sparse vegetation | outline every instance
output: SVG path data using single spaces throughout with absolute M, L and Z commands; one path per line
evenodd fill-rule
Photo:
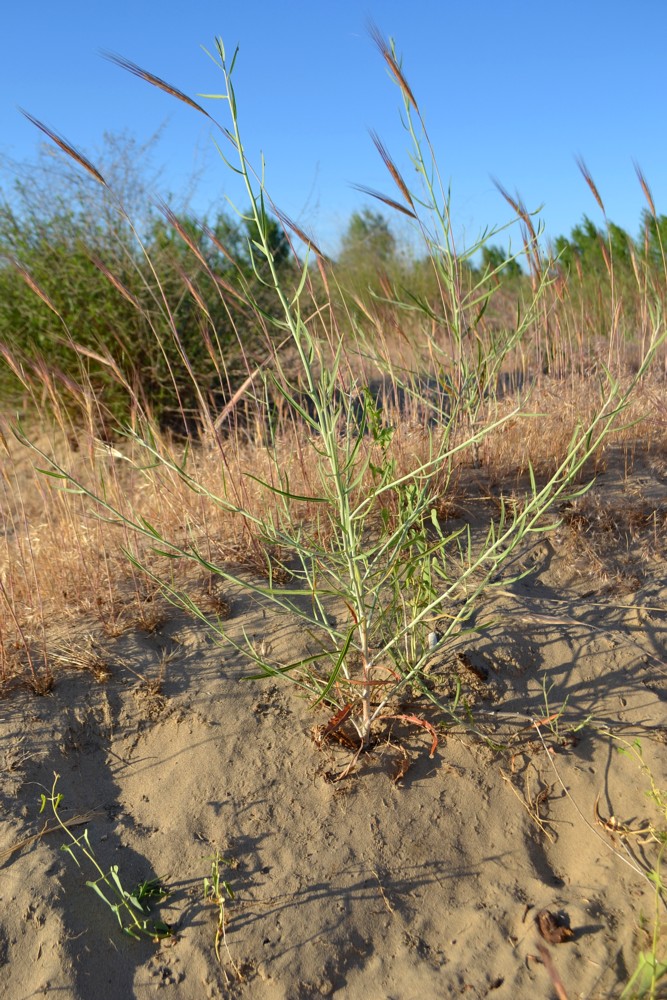
M 220 951 L 220 947 L 223 942 L 226 946 L 227 903 L 234 900 L 234 892 L 229 881 L 222 877 L 222 868 L 231 866 L 231 862 L 216 851 L 211 859 L 211 871 L 210 876 L 206 876 L 203 881 L 203 894 L 204 902 L 213 905 L 217 912 L 217 923 L 214 947 L 218 962 L 222 961 Z
M 635 760 L 648 784 L 646 794 L 660 817 L 657 823 L 652 818 L 642 829 L 634 830 L 615 819 L 610 828 L 612 832 L 619 835 L 627 851 L 635 856 L 636 852 L 631 846 L 632 842 L 653 847 L 655 856 L 646 862 L 648 876 L 654 886 L 654 909 L 650 919 L 644 922 L 642 928 L 648 947 L 641 951 L 637 966 L 621 996 L 621 1000 L 630 1000 L 647 997 L 653 1000 L 659 995 L 659 984 L 667 975 L 667 948 L 663 915 L 667 890 L 663 875 L 663 865 L 667 843 L 667 794 L 657 783 L 651 770 L 644 761 L 641 740 L 636 740 L 631 743 L 621 740 L 617 750 Z
M 248 207 L 241 217 L 202 223 L 167 206 L 135 215 L 126 192 L 113 188 L 113 170 L 94 164 L 63 139 L 34 120 L 72 164 L 63 168 L 63 192 L 47 204 L 25 183 L 0 208 L 0 344 L 5 364 L 0 379 L 6 402 L 0 437 L 7 458 L 0 479 L 0 681 L 5 692 L 24 683 L 46 695 L 66 668 L 87 669 L 102 684 L 113 672 L 94 639 L 65 647 L 52 633 L 55 616 L 85 616 L 86 627 L 116 638 L 134 628 L 153 634 L 167 620 L 167 600 L 206 625 L 212 638 L 246 666 L 248 679 L 287 682 L 326 716 L 311 728 L 318 747 L 344 746 L 344 766 L 326 775 L 337 783 L 391 744 L 395 725 L 425 734 L 431 758 L 448 731 L 482 733 L 482 725 L 458 675 L 444 684 L 432 668 L 435 659 L 461 663 L 478 681 L 485 672 L 461 652 L 473 638 L 501 627 L 493 603 L 535 572 L 526 555 L 533 541 L 561 532 L 609 587 L 636 584 L 641 568 L 620 559 L 609 569 L 601 533 L 617 547 L 639 538 L 647 559 L 663 555 L 664 505 L 643 500 L 609 512 L 587 490 L 615 446 L 624 454 L 629 476 L 636 447 L 665 461 L 665 217 L 657 214 L 647 180 L 637 171 L 648 205 L 637 242 L 608 221 L 598 188 L 582 162 L 582 174 L 606 221 L 603 230 L 587 219 L 548 256 L 537 217 L 501 187 L 523 235 L 520 251 L 503 251 L 495 229 L 465 248 L 455 244 L 450 195 L 442 183 L 419 106 L 392 45 L 375 33 L 375 42 L 398 88 L 418 186 L 409 186 L 379 137 L 372 137 L 394 185 L 392 196 L 367 191 L 381 206 L 352 216 L 337 262 L 326 260 L 313 238 L 281 213 L 245 155 L 233 81 L 233 63 L 218 40 L 214 57 L 222 73 L 224 122 L 149 72 L 119 59 L 120 66 L 204 114 L 223 139 L 222 156 L 244 181 Z M 91 863 L 99 876 L 89 883 L 130 935 L 161 938 L 171 929 L 149 917 L 149 904 L 164 891 L 155 880 L 127 893 L 115 867 L 101 869 L 86 833 L 76 838 L 60 819 L 56 780 L 43 801 L 67 836 L 66 851 Z M 665 971 L 662 938 L 664 829 L 649 827 L 659 855 L 649 873 L 656 889 L 650 942 L 622 996 L 654 996 Z M 539 726 L 549 726 L 559 749 L 594 720 L 594 709 L 573 722 L 550 704 L 556 682 L 541 678 L 544 718 L 529 723 L 550 760 Z M 221 874 L 226 859 L 215 853 L 203 898 L 217 908 L 216 956 L 226 939 L 226 905 L 235 895 Z M 407 219 L 423 242 L 424 254 L 401 254 L 387 211 Z M 254 602 L 266 623 L 261 633 L 240 627 L 231 612 L 236 594 Z M 545 785 L 532 798 L 527 787 L 521 802 L 549 843 Z M 162 650 L 155 677 L 143 686 L 164 713 L 165 679 L 173 654 Z M 484 725 L 485 746 L 504 753 L 526 726 L 514 713 L 510 740 Z M 292 650 L 274 648 L 272 629 L 282 619 L 306 638 Z M 395 785 L 406 779 L 412 759 L 399 747 Z M 664 797 L 651 775 L 651 795 L 664 812 Z M 624 838 L 637 831 L 617 825 L 606 830 Z M 626 743 L 646 775 L 639 745 Z
M 142 936 L 157 941 L 172 934 L 170 926 L 149 916 L 153 906 L 168 895 L 168 891 L 159 879 L 154 878 L 140 882 L 132 892 L 125 889 L 122 883 L 118 865 L 112 865 L 106 872 L 99 864 L 90 841 L 87 828 L 77 838 L 61 817 L 60 812 L 63 796 L 56 790 L 59 776 L 55 773 L 52 787 L 49 793 L 42 793 L 40 813 L 49 806 L 55 820 L 67 838 L 62 848 L 81 869 L 83 858 L 97 875 L 85 883 L 114 914 L 122 931 L 137 940 Z

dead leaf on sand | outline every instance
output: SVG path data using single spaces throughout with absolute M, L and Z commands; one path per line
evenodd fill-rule
M 539 931 L 542 937 L 550 944 L 558 944 L 570 940 L 574 937 L 574 932 L 568 925 L 564 917 L 559 914 L 555 914 L 544 908 L 536 915 L 535 920 Z

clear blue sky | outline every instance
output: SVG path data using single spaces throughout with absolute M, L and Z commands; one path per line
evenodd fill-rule
M 20 104 L 94 158 L 105 133 L 127 130 L 143 141 L 166 122 L 152 160 L 163 167 L 162 192 L 184 193 L 194 172 L 199 177 L 193 203 L 196 212 L 213 212 L 238 190 L 217 157 L 204 119 L 102 58 L 100 50 L 116 51 L 190 94 L 221 90 L 219 71 L 202 51 L 220 34 L 229 50 L 240 45 L 236 86 L 246 150 L 254 163 L 265 153 L 267 185 L 277 205 L 314 234 L 331 253 L 350 213 L 367 201 L 350 186 L 356 182 L 395 195 L 395 189 L 368 136 L 368 128 L 376 129 L 402 168 L 407 171 L 407 139 L 399 123 L 400 98 L 365 27 L 369 18 L 396 41 L 406 74 L 423 111 L 445 180 L 451 183 L 453 216 L 457 230 L 474 238 L 482 228 L 505 222 L 511 213 L 489 179 L 496 176 L 510 191 L 518 190 L 531 210 L 544 203 L 542 218 L 549 236 L 568 233 L 585 212 L 599 222 L 600 214 L 573 161 L 581 154 L 594 176 L 612 220 L 635 234 L 644 200 L 634 174 L 633 159 L 641 165 L 653 189 L 658 211 L 667 214 L 667 78 L 665 74 L 667 0 L 560 0 L 555 5 L 533 0 L 410 0 L 309 0 L 216 0 L 116 0 L 109 2 L 35 0 L 4 5 L 0 41 L 0 154 L 19 160 L 33 160 L 41 136 L 16 110 Z M 224 107 L 205 105 L 224 119 Z

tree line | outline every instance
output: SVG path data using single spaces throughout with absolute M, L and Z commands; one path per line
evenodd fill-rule
M 264 359 L 267 333 L 279 332 L 280 309 L 261 277 L 266 262 L 258 258 L 256 225 L 221 212 L 204 225 L 186 212 L 152 208 L 126 152 L 111 165 L 113 196 L 59 161 L 0 190 L 0 350 L 0 392 L 7 406 L 21 396 L 22 382 L 36 369 L 47 370 L 63 392 L 75 394 L 81 371 L 102 406 L 123 417 L 129 396 L 121 381 L 159 423 L 179 422 L 185 412 L 198 409 L 198 391 L 223 400 L 245 378 L 250 367 Z M 426 302 L 436 291 L 429 263 L 399 239 L 385 213 L 367 207 L 351 214 L 333 264 L 337 295 L 347 296 L 350 309 L 370 298 L 392 295 Z M 600 278 L 612 268 L 618 294 L 637 295 L 637 267 L 663 275 L 663 249 L 667 235 L 667 216 L 654 217 L 645 211 L 636 238 L 611 222 L 604 230 L 586 216 L 569 234 L 553 241 L 550 267 L 568 282 L 572 295 L 600 297 Z M 526 276 L 519 262 L 498 245 L 486 243 L 472 269 L 519 292 Z M 287 285 L 300 271 L 280 221 L 264 215 L 274 263 Z M 185 355 L 197 378 L 183 369 Z

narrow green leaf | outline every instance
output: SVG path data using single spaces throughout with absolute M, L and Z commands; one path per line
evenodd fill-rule
M 312 705 L 314 707 L 324 701 L 335 683 L 349 650 L 353 636 L 356 630 L 356 626 L 353 626 L 349 631 L 343 647 L 341 650 L 335 665 L 326 683 L 319 696 Z
M 160 540 L 163 540 L 161 533 L 143 516 L 139 516 L 138 521 L 146 530 L 148 532 L 156 538 Z
M 37 471 L 44 475 L 54 478 L 59 479 L 67 480 L 68 478 L 65 474 L 60 472 L 56 472 L 52 470 L 35 467 Z
M 287 490 L 283 490 L 270 484 L 249 472 L 245 472 L 246 477 L 256 482 L 271 492 L 284 497 L 288 499 L 306 502 L 317 503 L 330 503 L 327 497 L 317 497 L 297 494 Z

